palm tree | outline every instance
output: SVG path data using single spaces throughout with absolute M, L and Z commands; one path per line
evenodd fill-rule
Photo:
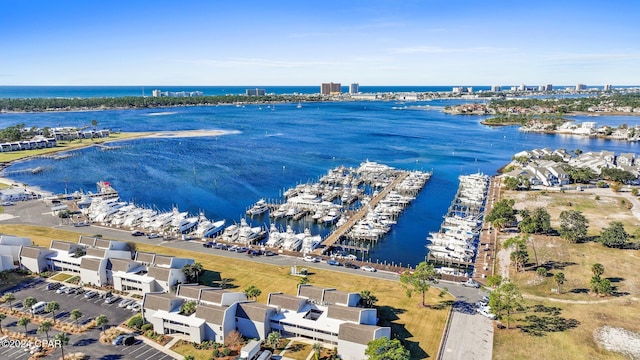
M 203 266 L 202 264 L 198 262 L 194 262 L 191 266 L 192 275 L 195 276 L 195 282 L 198 283 L 199 281 L 199 277 L 203 270 Z
M 51 321 L 47 320 L 44 320 L 39 326 L 37 330 L 38 333 L 45 333 L 46 335 L 47 342 L 49 342 L 49 338 L 48 333 L 52 328 L 53 327 L 53 323 Z
M 64 359 L 64 345 L 67 345 L 69 341 L 69 338 L 67 334 L 68 333 L 62 332 L 55 335 L 54 340 L 56 340 L 60 346 L 62 354 L 62 359 Z
M 364 290 L 360 292 L 360 294 L 361 302 L 365 308 L 372 308 L 374 305 L 378 300 L 369 290 Z
M 23 300 L 23 305 L 25 309 L 28 309 L 31 313 L 33 318 L 34 314 L 32 306 L 38 303 L 38 300 L 34 297 L 28 297 Z
M 18 320 L 18 325 L 26 327 L 25 328 L 25 335 L 27 335 L 27 325 L 31 322 L 30 318 L 26 317 L 23 317 Z
M 47 312 L 51 312 L 54 323 L 55 325 L 55 312 L 60 309 L 60 305 L 56 302 L 54 301 L 50 301 L 46 306 L 45 311 Z
M 251 285 L 244 290 L 244 294 L 250 299 L 256 299 L 261 294 L 261 290 L 254 285 Z
M 318 342 L 317 342 L 312 345 L 312 349 L 314 353 L 314 356 L 315 360 L 319 360 L 320 359 L 320 355 L 323 348 L 322 344 Z
M 96 326 L 101 326 L 102 328 L 102 333 L 104 334 L 105 329 L 105 325 L 109 324 L 108 323 L 108 318 L 104 315 L 100 315 L 95 319 L 96 323 Z
M 599 263 L 596 263 L 592 265 L 591 270 L 594 275 L 595 276 L 599 278 L 604 272 L 604 267 L 603 265 Z
M 10 292 L 8 293 L 7 293 L 3 296 L 3 300 L 6 302 L 8 302 L 10 306 L 10 309 L 13 313 L 12 302 L 16 299 L 14 294 Z
M 196 301 L 187 301 L 180 306 L 180 312 L 186 316 L 188 316 L 192 314 L 196 311 L 196 305 L 197 305 Z
M 562 284 L 566 281 L 564 273 L 560 272 L 556 272 L 553 277 L 558 287 L 558 292 L 561 293 L 561 288 Z
M 76 326 L 77 328 L 79 327 L 78 320 L 83 316 L 82 312 L 78 309 L 73 309 L 70 313 L 70 319 L 76 322 Z
M 0 334 L 2 334 L 2 329 L 1 324 L 2 320 L 6 319 L 6 315 L 1 313 L 0 314 Z

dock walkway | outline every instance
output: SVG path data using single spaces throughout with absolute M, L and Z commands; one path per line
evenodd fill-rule
M 488 222 L 484 221 L 480 234 L 480 243 L 476 257 L 474 267 L 475 271 L 473 277 L 479 282 L 486 284 L 487 277 L 494 275 L 494 271 L 495 257 L 498 251 L 496 242 L 497 236 L 497 230 L 492 228 Z M 488 197 L 484 211 L 485 217 L 489 214 L 495 202 L 500 201 L 500 179 L 496 177 L 492 177 L 489 186 Z
M 401 172 L 395 180 L 381 191 L 374 197 L 371 200 L 366 206 L 364 206 L 349 218 L 347 222 L 338 228 L 326 238 L 322 242 L 323 247 L 313 250 L 313 255 L 321 255 L 330 248 L 345 234 L 361 219 L 366 215 L 370 208 L 374 208 L 381 199 L 382 199 L 410 174 L 408 172 Z

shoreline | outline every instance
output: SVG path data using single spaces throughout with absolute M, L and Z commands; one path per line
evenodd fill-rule
M 136 132 L 122 133 L 126 137 L 110 139 L 100 139 L 100 141 L 90 142 L 80 144 L 71 148 L 55 149 L 45 154 L 55 154 L 68 151 L 74 151 L 96 146 L 122 141 L 145 139 L 170 139 L 181 138 L 204 137 L 210 137 L 227 135 L 240 134 L 241 132 L 237 130 L 179 130 L 177 131 L 161 131 L 134 133 Z M 5 176 L 0 176 L 0 183 L 5 183 L 8 187 L 19 186 L 24 186 L 26 190 L 44 194 L 54 194 L 51 192 L 35 187 L 16 182 L 15 180 Z M 4 162 L 1 167 L 0 172 L 15 164 L 30 160 L 44 154 L 34 154 L 26 155 L 22 157 Z

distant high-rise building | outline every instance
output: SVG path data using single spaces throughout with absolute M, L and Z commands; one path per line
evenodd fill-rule
M 526 87 L 527 88 L 525 84 L 521 84 L 520 86 L 519 84 L 518 91 L 526 91 Z
M 603 90 L 606 91 L 611 91 L 612 89 L 612 85 L 610 84 L 605 84 Z
M 355 94 L 359 93 L 359 84 L 357 83 L 352 83 L 351 85 L 350 83 L 349 92 L 351 94 Z
M 162 95 L 162 94 L 161 90 L 157 89 L 154 89 L 152 92 L 152 96 L 155 97 L 161 97 Z
M 491 91 L 494 92 L 500 92 L 502 91 L 502 87 L 497 85 L 493 85 L 492 87 L 491 85 Z
M 584 84 L 577 84 L 575 88 L 576 91 L 586 90 L 587 88 L 588 87 Z
M 330 82 L 332 83 L 322 83 L 321 86 L 321 94 L 324 95 L 338 95 L 342 93 L 341 88 L 341 83 L 336 83 Z
M 553 91 L 553 85 L 551 84 L 545 84 L 547 85 L 542 85 L 538 87 L 538 90 L 541 91 L 548 92 Z
M 246 95 L 249 96 L 265 96 L 266 92 L 266 90 L 264 89 L 260 89 L 256 88 L 254 89 L 246 89 Z

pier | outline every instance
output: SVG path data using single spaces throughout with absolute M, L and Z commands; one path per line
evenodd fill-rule
M 479 282 L 486 284 L 487 277 L 494 275 L 496 258 L 498 250 L 497 245 L 497 229 L 490 227 L 492 226 L 484 221 L 480 235 L 480 250 L 478 255 L 476 256 L 473 277 L 475 279 Z M 488 198 L 485 209 L 485 216 L 490 212 L 495 202 L 500 201 L 500 178 L 493 177 L 490 182 L 488 196 Z M 480 255 L 480 253 L 484 253 L 484 255 Z
M 323 247 L 314 250 L 313 255 L 321 255 L 329 249 L 359 221 L 366 215 L 369 209 L 373 207 L 401 182 L 410 174 L 407 172 L 401 172 L 397 178 L 375 196 L 371 200 L 368 204 L 364 206 L 352 215 L 343 225 L 338 228 L 326 238 L 322 242 Z

